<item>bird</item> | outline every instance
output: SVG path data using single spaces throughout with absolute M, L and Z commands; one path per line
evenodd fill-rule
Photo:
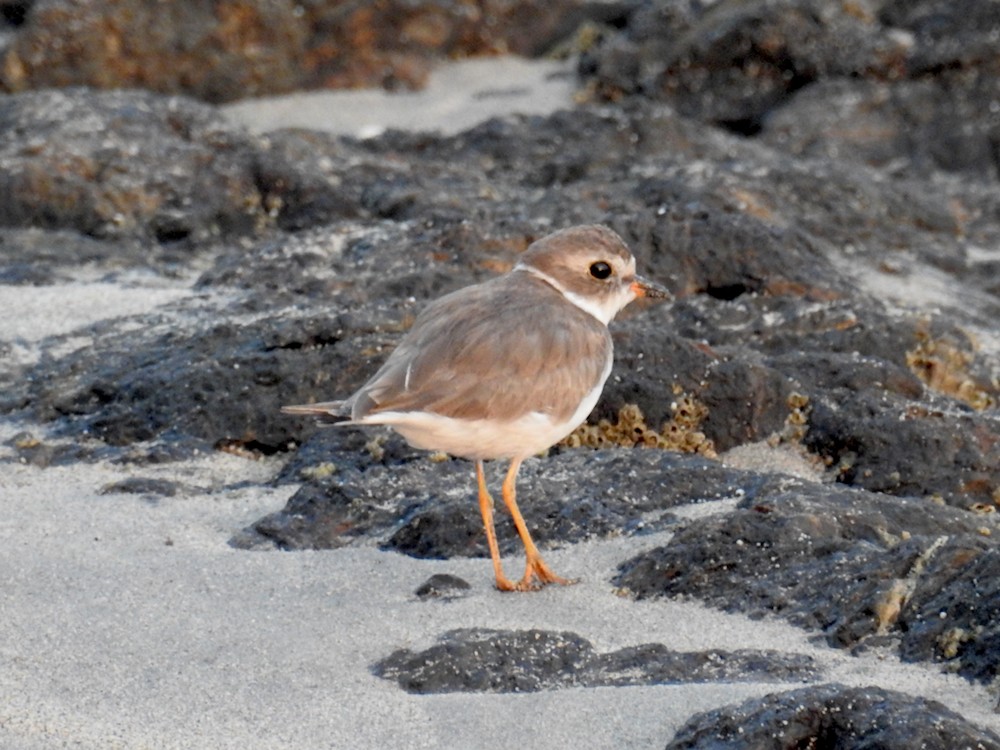
M 607 324 L 635 298 L 670 299 L 671 295 L 664 286 L 637 275 L 634 257 L 618 233 L 602 225 L 580 225 L 556 231 L 531 243 L 509 272 L 447 294 L 425 307 L 384 363 L 365 384 L 344 400 L 281 407 L 283 413 L 351 425 L 386 425 L 415 447 L 467 459 L 474 463 L 479 505 L 494 570 L 496 588 L 502 591 L 531 591 L 549 584 L 570 584 L 576 581 L 558 576 L 544 561 L 519 510 L 516 497 L 516 479 L 523 460 L 546 451 L 584 422 L 598 401 L 613 365 L 613 343 Z M 518 582 L 504 574 L 493 519 L 494 503 L 485 479 L 484 460 L 506 459 L 510 463 L 501 488 L 502 496 L 525 550 L 525 572 Z

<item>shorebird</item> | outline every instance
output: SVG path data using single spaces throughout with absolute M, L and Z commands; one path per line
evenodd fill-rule
M 617 313 L 637 297 L 669 299 L 667 289 L 635 274 L 635 259 L 622 239 L 606 226 L 588 225 L 561 230 L 532 243 L 509 273 L 448 294 L 426 307 L 380 369 L 361 388 L 344 400 L 283 407 L 283 413 L 312 416 L 342 424 L 390 426 L 417 448 L 447 453 L 474 461 L 479 502 L 498 589 L 525 591 L 551 583 L 573 583 L 555 574 L 542 559 L 516 502 L 516 479 L 522 462 L 563 439 L 585 420 L 597 402 L 613 365 L 613 343 L 607 327 Z M 510 463 L 501 492 L 524 547 L 526 562 L 524 576 L 515 583 L 504 574 L 493 521 L 493 500 L 486 485 L 484 460 L 507 459 Z

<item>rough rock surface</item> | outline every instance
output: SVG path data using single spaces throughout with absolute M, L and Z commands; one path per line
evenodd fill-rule
M 0 131 L 3 135 L 0 156 L 0 188 L 8 198 L 0 209 L 0 225 L 74 230 L 94 238 L 110 238 L 139 235 L 167 243 L 188 239 L 203 241 L 218 233 L 249 233 L 263 211 L 246 138 L 228 130 L 215 110 L 188 100 L 133 92 L 97 96 L 83 89 L 64 91 L 30 92 L 0 100 Z
M 285 549 L 321 549 L 375 541 L 385 548 L 422 558 L 488 555 L 475 493 L 473 465 L 460 459 L 436 463 L 426 460 L 398 459 L 394 446 L 376 462 L 362 453 L 361 466 L 331 464 L 330 457 L 353 462 L 353 454 L 333 447 L 344 444 L 338 434 L 335 442 L 326 441 L 325 462 L 305 472 L 308 480 L 281 511 L 260 520 L 234 541 L 239 546 L 257 546 L 264 542 Z M 648 533 L 666 528 L 674 521 L 669 511 L 673 506 L 736 496 L 764 494 L 781 479 L 726 469 L 709 460 L 655 450 L 571 450 L 524 464 L 518 480 L 519 502 L 536 542 L 543 548 L 595 538 Z M 507 513 L 496 514 L 501 553 L 514 554 L 521 548 Z M 584 472 L 593 480 L 571 489 L 570 478 Z M 491 466 L 488 475 L 496 485 L 500 480 Z M 381 453 L 381 444 L 368 447 Z
M 471 585 L 462 578 L 449 574 L 434 574 L 416 589 L 415 594 L 421 600 L 437 599 L 448 601 L 465 596 L 471 589 Z
M 549 228 L 593 219 L 607 221 L 630 241 L 647 273 L 672 285 L 683 298 L 672 307 L 631 310 L 614 326 L 619 362 L 593 419 L 614 419 L 625 404 L 637 404 L 654 432 L 673 420 L 682 400 L 693 414 L 691 428 L 720 450 L 767 437 L 801 421 L 800 440 L 850 484 L 899 495 L 939 495 L 951 504 L 991 503 L 1000 485 L 1000 443 L 996 417 L 998 378 L 991 322 L 998 302 L 969 245 L 988 245 L 998 229 L 985 219 L 997 209 L 997 196 L 976 183 L 918 190 L 909 180 L 887 183 L 869 168 L 820 163 L 807 166 L 678 119 L 669 110 L 640 107 L 628 112 L 594 108 L 541 120 L 494 121 L 453 138 L 397 135 L 362 143 L 316 137 L 315 146 L 326 155 L 327 186 L 336 174 L 339 206 L 357 218 L 331 223 L 331 211 L 306 199 L 294 223 L 326 225 L 289 235 L 272 225 L 255 245 L 228 243 L 199 282 L 196 319 L 179 334 L 176 319 L 149 320 L 140 330 L 102 330 L 92 346 L 45 365 L 64 374 L 26 379 L 7 396 L 43 418 L 73 414 L 73 424 L 119 446 L 172 432 L 208 440 L 254 440 L 276 450 L 301 434 L 301 425 L 275 414 L 276 405 L 349 392 L 374 369 L 423 301 L 511 266 L 518 251 Z M 877 298 L 880 284 L 907 283 L 905 277 L 924 270 L 972 287 L 966 298 L 950 300 L 948 316 L 902 309 Z M 381 165 L 403 153 L 413 162 L 393 175 Z M 972 218 L 960 231 L 955 217 L 934 207 L 935 201 Z M 220 406 L 212 391 L 244 395 Z M 267 191 L 249 190 L 251 203 L 265 205 Z M 885 262 L 878 259 L 887 247 L 907 247 Z M 260 143 L 243 175 L 272 144 Z M 590 160 L 580 176 L 562 165 Z M 53 217 L 53 223 L 77 226 L 73 215 Z M 867 225 L 863 233 L 850 238 L 845 227 Z
M 667 746 L 667 750 L 719 750 L 751 747 L 765 749 L 820 747 L 839 748 L 880 748 L 888 750 L 972 748 L 978 750 L 993 750 L 1000 747 L 1000 736 L 974 726 L 938 702 L 878 688 L 851 688 L 835 683 L 774 694 L 692 717 Z
M 375 3 L 357 3 L 340 0 L 240 0 L 189 5 L 125 0 L 82 3 L 65 0 L 39 0 L 21 4 L 21 12 L 14 14 L 13 37 L 0 57 L 0 86 L 9 91 L 78 85 L 102 88 L 142 87 L 163 93 L 181 93 L 216 102 L 317 87 L 339 88 L 368 86 L 409 87 L 422 85 L 435 59 L 507 52 L 531 56 L 539 54 L 566 38 L 582 21 L 611 19 L 621 15 L 620 4 L 562 0 L 540 4 L 528 1 L 381 0 Z
M 101 92 L 79 88 L 24 93 L 0 99 L 0 187 L 9 198 L 0 207 L 0 226 L 74 230 L 85 237 L 133 242 L 120 247 L 70 246 L 62 257 L 63 261 L 102 259 L 121 263 L 180 262 L 194 244 L 203 245 L 214 238 L 256 235 L 273 224 L 295 229 L 300 214 L 307 212 L 316 220 L 352 217 L 357 211 L 356 202 L 345 200 L 315 167 L 306 135 L 278 135 L 267 141 L 254 141 L 230 127 L 214 108 L 182 97 L 165 97 L 139 92 Z M 12 246 L 7 258 L 21 256 L 21 267 L 30 266 L 55 253 L 51 247 L 23 247 L 30 238 L 21 232 L 3 244 Z M 70 242 L 56 234 L 56 246 Z
M 719 607 L 760 617 L 777 613 L 796 623 L 822 632 L 833 647 L 855 647 L 862 643 L 898 643 L 904 657 L 938 660 L 970 677 L 988 681 L 997 673 L 997 652 L 988 645 L 997 643 L 997 602 L 989 573 L 997 568 L 996 548 L 989 536 L 992 524 L 982 524 L 975 515 L 914 498 L 891 498 L 861 491 L 833 491 L 813 485 L 792 483 L 773 495 L 744 498 L 732 514 L 692 521 L 664 546 L 644 553 L 623 564 L 615 583 L 639 597 L 689 595 Z
M 837 160 L 855 160 L 927 175 L 937 169 L 971 174 L 991 180 L 998 179 L 996 156 L 990 144 L 998 128 L 993 103 L 997 94 L 995 50 L 1000 14 L 993 4 L 969 0 L 949 4 L 893 2 L 825 3 L 820 0 L 782 0 L 778 2 L 723 1 L 714 3 L 643 1 L 625 20 L 625 34 L 609 34 L 583 56 L 580 69 L 597 98 L 613 100 L 637 96 L 671 102 L 681 113 L 714 122 L 737 132 L 758 136 L 795 154 L 826 155 Z
M 674 683 L 751 680 L 769 682 L 794 682 L 815 679 L 817 675 L 813 660 L 808 656 L 756 651 L 677 652 L 659 644 L 647 644 L 599 654 L 587 640 L 574 633 L 533 630 L 515 632 L 466 628 L 443 634 L 436 645 L 419 652 L 404 649 L 390 655 L 373 666 L 375 675 L 397 681 L 405 691 L 422 694 L 456 692 L 532 692 L 570 687 L 596 687 L 650 685 Z
M 363 545 L 421 557 L 479 556 L 485 553 L 469 464 L 434 460 L 383 433 L 318 428 L 279 413 L 279 405 L 347 395 L 377 368 L 428 299 L 508 270 L 531 241 L 557 228 L 581 222 L 604 222 L 627 238 L 643 271 L 677 293 L 671 306 L 631 306 L 614 325 L 616 367 L 586 431 L 569 444 L 525 465 L 519 489 L 528 521 L 545 548 L 618 535 L 637 539 L 635 554 L 624 554 L 615 584 L 637 596 L 689 597 L 726 610 L 787 618 L 841 649 L 876 649 L 994 686 L 1000 662 L 1000 527 L 1000 200 L 996 151 L 997 5 L 989 2 L 720 2 L 625 3 L 580 59 L 590 102 L 551 116 L 498 118 L 453 137 L 393 131 L 363 142 L 306 131 L 252 137 L 227 125 L 210 105 L 140 91 L 46 90 L 0 97 L 0 284 L 22 289 L 94 279 L 127 285 L 137 272 L 185 289 L 184 295 L 149 313 L 106 319 L 42 338 L 0 341 L 0 413 L 31 425 L 11 441 L 21 460 L 42 466 L 106 458 L 142 468 L 217 448 L 248 456 L 289 454 L 276 483 L 302 483 L 285 508 L 233 533 L 238 547 L 294 549 Z M 906 717 L 921 711 L 955 737 L 978 737 L 935 704 L 815 687 L 815 703 L 832 707 L 795 720 L 799 698 L 750 705 L 764 736 L 787 720 L 849 738 L 867 719 L 838 724 L 842 704 L 894 707 L 875 744 L 912 747 Z M 56 33 L 42 21 L 70 8 L 89 19 L 84 36 L 124 3 L 70 4 L 53 0 L 33 5 L 5 53 L 5 77 L 45 69 L 45 42 L 31 65 L 16 66 L 33 36 Z M 803 456 L 816 481 L 726 467 L 714 457 L 762 440 Z M 184 85 L 187 94 L 219 99 L 258 74 L 251 68 L 224 66 Z M 274 28 L 288 43 L 269 64 L 276 85 L 291 85 L 310 36 Z M 418 80 L 382 41 L 362 63 L 401 80 Z M 166 498 L 186 492 L 184 481 L 136 482 L 108 489 Z M 422 20 L 414 27 L 428 48 L 452 50 L 451 28 Z M 330 63 L 310 70 L 345 82 L 371 80 Z M 628 448 L 636 444 L 677 447 L 697 456 Z M 108 67 L 82 47 L 83 71 Z M 688 512 L 693 504 L 722 500 L 716 512 Z M 517 550 L 512 530 L 500 527 L 505 552 Z M 303 4 L 311 23 L 322 6 Z M 655 531 L 657 549 L 638 542 Z

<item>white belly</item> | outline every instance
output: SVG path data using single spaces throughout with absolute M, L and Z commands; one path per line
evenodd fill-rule
M 596 404 L 604 385 L 603 379 L 582 401 L 574 414 L 567 420 L 557 423 L 549 415 L 533 411 L 515 419 L 506 421 L 491 419 L 462 420 L 426 412 L 377 412 L 360 420 L 355 424 L 385 424 L 396 430 L 414 447 L 447 453 L 451 455 L 469 459 L 501 459 L 526 458 L 542 452 L 569 434 L 585 420 Z

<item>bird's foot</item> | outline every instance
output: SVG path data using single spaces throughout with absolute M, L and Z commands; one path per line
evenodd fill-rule
M 502 589 L 506 590 L 529 591 L 538 590 L 548 584 L 571 585 L 577 583 L 579 579 L 567 579 L 556 574 L 548 567 L 540 557 L 529 557 L 526 563 L 525 573 L 520 581 L 513 585 L 513 589 Z
M 498 590 L 503 591 L 515 591 L 524 590 L 520 588 L 520 583 L 515 583 L 504 575 L 498 574 L 496 577 L 495 585 Z
M 568 579 L 557 575 L 546 569 L 546 573 L 542 574 L 535 570 L 527 571 L 519 581 L 515 582 L 505 576 L 496 580 L 495 587 L 501 591 L 536 591 L 551 583 L 562 585 L 572 585 L 578 583 L 580 579 Z

